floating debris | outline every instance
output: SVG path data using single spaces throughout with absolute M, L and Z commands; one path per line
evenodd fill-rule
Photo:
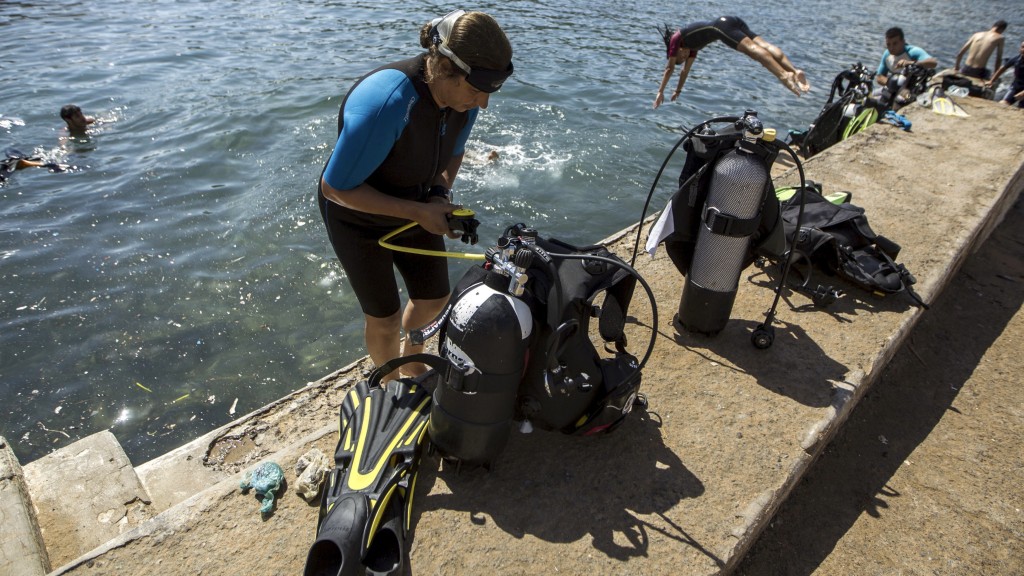
M 51 433 L 55 433 L 63 435 L 66 438 L 70 439 L 70 435 L 63 431 L 59 430 L 53 430 L 49 429 L 41 422 L 37 422 L 37 424 L 43 431 Z M 27 432 L 26 435 L 27 437 Z

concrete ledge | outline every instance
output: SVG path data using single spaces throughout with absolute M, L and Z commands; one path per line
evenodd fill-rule
M 109 431 L 103 431 L 82 439 L 33 462 L 24 467 L 25 481 L 30 491 L 51 562 L 59 564 L 90 550 L 143 522 L 152 515 L 149 507 L 150 499 L 118 441 Z
M 551 574 L 713 574 L 730 572 L 878 376 L 924 312 L 904 296 L 877 298 L 850 287 L 848 296 L 825 310 L 815 309 L 806 297 L 787 293 L 780 308 L 774 347 L 755 350 L 748 337 L 772 301 L 773 271 L 746 270 L 729 325 L 715 339 L 675 333 L 671 326 L 683 281 L 663 252 L 653 259 L 641 256 L 637 267 L 654 289 L 659 307 L 657 345 L 643 377 L 651 411 L 634 415 L 614 435 L 585 439 L 541 432 L 514 436 L 494 471 L 458 473 L 426 458 L 416 489 L 412 564 L 416 574 L 521 574 L 542 569 Z M 990 102 L 962 100 L 971 118 L 942 117 L 920 107 L 907 111 L 913 132 L 879 124 L 807 162 L 807 175 L 831 190 L 853 190 L 855 204 L 865 207 L 873 228 L 904 246 L 899 258 L 918 278 L 917 292 L 928 302 L 941 292 L 968 254 L 985 239 L 1021 192 L 1024 133 L 1005 129 L 1022 116 Z M 261 522 L 252 495 L 240 497 L 232 475 L 128 534 L 58 571 L 72 575 L 103 566 L 125 573 L 218 573 L 227 565 L 236 573 L 300 573 L 312 537 L 317 508 L 286 492 L 272 517 Z M 310 445 L 329 452 L 337 440 L 329 432 L 345 385 L 323 382 L 304 399 L 291 397 L 230 430 L 254 432 L 253 444 L 237 469 L 269 456 L 277 459 L 293 481 L 293 460 Z M 654 316 L 640 294 L 631 307 L 630 343 L 639 348 L 647 341 Z M 276 451 L 282 430 L 309 430 L 305 438 Z M 613 252 L 629 257 L 635 229 L 614 240 Z M 218 444 L 204 439 L 206 455 Z M 781 176 L 780 183 L 792 183 L 792 173 Z M 224 428 L 220 440 L 236 434 Z
M 23 471 L 16 457 L 4 437 L 0 436 L 0 524 L 4 536 L 0 540 L 0 573 L 27 576 L 41 576 L 50 570 L 49 561 L 24 479 Z
M 294 514 L 306 515 L 311 510 L 316 511 L 318 503 L 310 505 L 293 496 L 286 505 L 276 505 L 272 516 L 265 522 L 259 512 L 260 502 L 253 493 L 243 495 L 238 487 L 244 472 L 253 466 L 245 466 L 238 472 L 227 475 L 134 529 L 108 541 L 51 572 L 50 576 L 83 572 L 147 574 L 268 574 L 280 572 L 264 567 L 267 557 L 287 556 L 292 566 L 301 555 L 300 570 L 305 560 L 306 548 L 284 549 L 278 547 L 272 534 L 283 524 L 290 528 L 306 528 L 310 543 L 316 526 L 295 521 Z M 259 461 L 275 461 L 285 469 L 287 478 L 295 478 L 291 473 L 298 458 L 311 446 L 318 446 L 333 454 L 337 425 L 332 423 L 302 437 L 274 452 L 265 453 Z M 146 550 L 144 559 L 137 556 Z M 238 567 L 249 563 L 249 568 Z M 255 537 L 267 540 L 249 540 Z
M 431 484 L 417 529 L 412 565 L 426 574 L 528 573 L 540 558 L 550 573 L 580 574 L 655 573 L 706 574 L 731 572 L 818 455 L 843 424 L 924 312 L 905 296 L 878 298 L 849 286 L 848 296 L 827 310 L 815 309 L 806 297 L 788 294 L 780 307 L 775 346 L 763 352 L 751 347 L 748 336 L 769 306 L 776 277 L 752 268 L 745 273 L 729 327 L 714 339 L 674 333 L 670 323 L 678 305 L 683 280 L 662 252 L 653 260 L 640 256 L 637 267 L 656 291 L 661 328 L 656 349 L 644 374 L 644 389 L 651 401 L 651 419 L 631 421 L 596 447 L 576 439 L 548 435 L 515 437 L 495 474 L 466 480 L 444 471 L 420 481 Z M 1021 120 L 1020 114 L 991 102 L 962 100 L 971 118 L 942 117 L 920 107 L 905 111 L 915 124 L 911 133 L 880 124 L 805 163 L 808 178 L 824 183 L 827 190 L 850 190 L 876 230 L 903 245 L 900 259 L 918 278 L 917 292 L 928 302 L 944 288 L 969 253 L 984 240 L 1021 193 L 1024 135 L 1007 127 Z M 636 233 L 631 229 L 612 243 L 613 252 L 629 256 Z M 637 295 L 630 313 L 649 327 L 650 315 Z M 629 334 L 634 347 L 646 342 L 645 326 Z M 795 184 L 795 171 L 778 178 L 779 184 Z

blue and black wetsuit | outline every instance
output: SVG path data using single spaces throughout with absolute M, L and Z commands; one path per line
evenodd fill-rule
M 427 192 L 454 157 L 462 154 L 479 109 L 459 112 L 437 106 L 424 79 L 425 54 L 381 67 L 357 81 L 342 102 L 338 120 L 339 139 L 321 177 L 335 190 L 350 190 L 366 182 L 382 193 L 408 200 L 425 201 Z M 376 317 L 387 317 L 399 311 L 401 304 L 393 267 L 398 267 L 411 299 L 433 299 L 445 297 L 450 291 L 446 259 L 391 251 L 378 245 L 378 238 L 409 221 L 397 218 L 360 212 L 327 200 L 318 183 L 318 203 L 333 247 L 347 275 L 364 313 Z M 396 244 L 437 251 L 445 250 L 444 238 L 416 227 L 394 239 Z

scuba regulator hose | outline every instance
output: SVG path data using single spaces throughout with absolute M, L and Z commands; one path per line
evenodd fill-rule
M 766 349 L 772 345 L 774 337 L 774 330 L 771 325 L 775 318 L 776 310 L 782 294 L 782 290 L 788 277 L 794 257 L 796 241 L 799 237 L 802 226 L 806 195 L 801 193 L 801 201 L 799 207 L 793 244 L 787 252 L 782 274 L 778 284 L 775 289 L 775 294 L 772 305 L 765 314 L 766 318 L 765 322 L 757 326 L 752 334 L 751 339 L 754 346 L 760 349 Z M 805 175 L 802 163 L 793 149 L 784 142 L 777 143 L 782 146 L 793 159 L 797 167 L 800 180 L 800 190 L 802 191 L 806 185 Z
M 563 291 L 558 270 L 553 261 L 554 259 L 595 261 L 604 263 L 623 270 L 637 279 L 645 291 L 652 309 L 652 317 L 651 336 L 646 352 L 629 378 L 638 376 L 652 354 L 656 343 L 659 325 L 656 299 L 652 289 L 639 272 L 630 265 L 618 259 L 592 254 L 568 254 L 549 251 L 531 243 L 524 243 L 519 249 L 533 254 L 547 270 L 554 287 L 552 291 L 554 298 L 552 309 L 558 311 L 563 310 Z M 569 336 L 579 328 L 578 323 L 573 319 L 554 326 L 546 346 L 549 368 L 551 363 L 558 361 L 559 347 L 563 335 Z M 517 224 L 504 231 L 506 236 L 516 236 L 523 224 Z
M 382 247 L 394 251 L 429 256 L 475 260 L 486 260 L 486 255 L 473 253 L 438 251 L 397 245 L 387 242 L 397 235 L 418 225 L 418 222 L 411 222 L 390 232 L 379 239 L 378 244 Z M 451 213 L 449 217 L 449 229 L 462 232 L 461 238 L 464 243 L 476 244 L 479 238 L 476 232 L 479 222 L 474 218 L 475 214 L 472 210 L 461 208 Z

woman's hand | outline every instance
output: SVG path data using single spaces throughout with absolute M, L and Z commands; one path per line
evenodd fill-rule
M 433 234 L 441 235 L 445 235 L 451 238 L 457 238 L 458 236 L 452 233 L 448 224 L 448 215 L 463 206 L 452 204 L 443 198 L 439 197 L 434 197 L 423 203 L 419 203 L 419 215 L 416 220 L 422 228 Z
M 664 97 L 663 92 L 659 91 L 657 94 L 656 98 L 653 105 L 653 109 L 657 109 L 663 102 L 664 101 Z

